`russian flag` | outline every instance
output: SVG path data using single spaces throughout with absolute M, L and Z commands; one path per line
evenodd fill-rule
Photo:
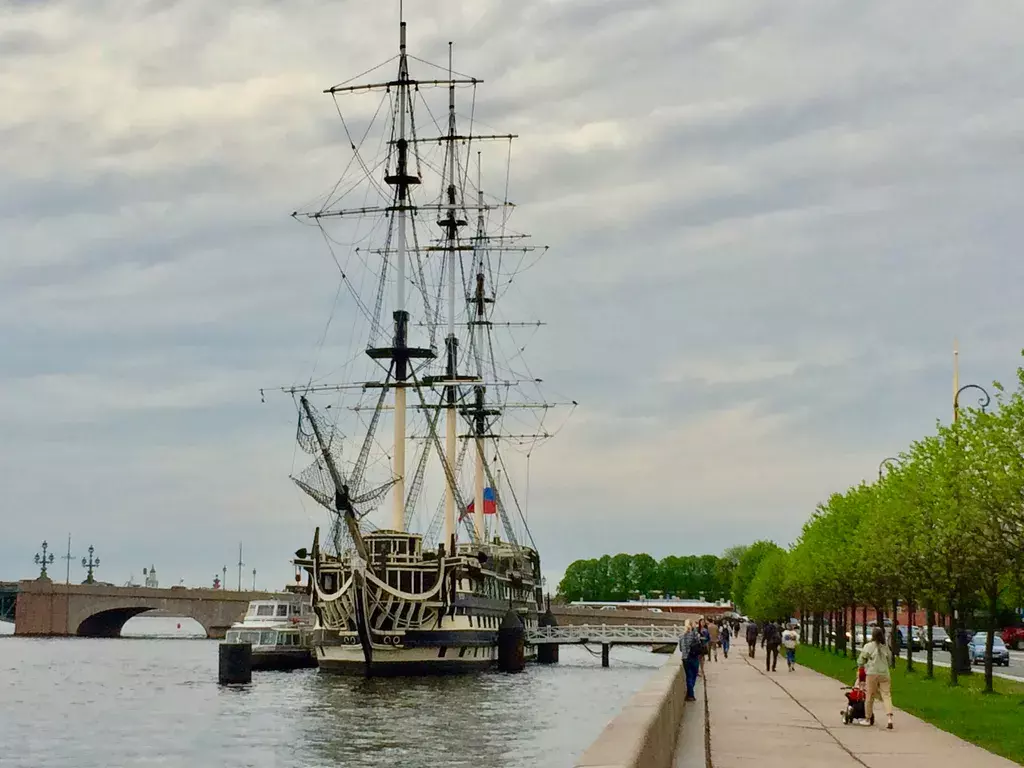
M 496 503 L 494 491 L 491 487 L 486 487 L 483 494 L 484 504 L 484 515 L 496 515 Z M 472 514 L 475 510 L 475 501 L 470 501 L 465 512 L 461 517 L 463 517 L 467 514 Z

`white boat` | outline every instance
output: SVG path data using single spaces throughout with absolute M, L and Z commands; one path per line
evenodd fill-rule
M 312 626 L 312 611 L 308 600 L 299 595 L 272 599 L 252 600 L 242 621 L 234 623 L 226 634 L 225 643 L 249 643 L 252 647 L 252 669 L 262 670 L 307 668 L 316 666 L 315 658 L 304 640 Z
M 306 572 L 315 621 L 311 639 L 320 670 L 365 675 L 447 674 L 488 668 L 498 659 L 498 630 L 504 621 L 535 627 L 543 604 L 540 559 L 526 523 L 522 487 L 528 487 L 529 454 L 559 428 L 546 422 L 558 405 L 539 397 L 539 381 L 522 362 L 527 333 L 535 333 L 540 322 L 506 322 L 494 309 L 508 292 L 514 275 L 534 265 L 541 250 L 508 226 L 514 206 L 503 191 L 493 198 L 483 194 L 479 146 L 501 141 L 497 156 L 504 166 L 514 135 L 477 133 L 472 126 L 456 127 L 456 91 L 471 114 L 478 80 L 454 72 L 451 62 L 421 79 L 410 76 L 406 23 L 400 20 L 396 75 L 365 84 L 343 84 L 328 89 L 342 118 L 353 158 L 341 180 L 311 209 L 293 215 L 320 229 L 329 248 L 352 246 L 341 279 L 354 299 L 350 308 L 368 336 L 345 338 L 355 349 L 348 383 L 282 388 L 295 398 L 299 414 L 298 443 L 315 461 L 292 479 L 330 514 L 329 532 L 322 539 L 317 526 L 311 551 L 296 551 L 295 565 Z M 390 515 L 375 525 L 370 515 L 390 495 Z M 363 97 L 379 101 L 377 109 L 342 105 Z M 438 111 L 425 105 L 432 92 L 448 103 Z M 378 429 L 383 419 L 394 427 L 391 439 Z M 494 186 L 507 191 L 507 168 Z M 318 397 L 331 399 L 318 409 L 312 404 Z M 498 359 L 502 349 L 515 350 L 508 359 Z

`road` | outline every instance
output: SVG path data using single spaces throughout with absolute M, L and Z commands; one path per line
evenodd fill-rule
M 1024 651 L 1016 651 L 1010 650 L 1010 667 L 995 666 L 993 671 L 1001 676 L 1009 676 L 1024 679 Z M 933 657 L 937 665 L 950 666 L 950 653 L 935 648 Z M 915 662 L 926 663 L 927 657 L 925 651 L 914 653 Z M 980 664 L 975 667 L 976 672 L 983 673 L 984 667 Z M 901 649 L 901 660 L 905 661 L 906 649 Z

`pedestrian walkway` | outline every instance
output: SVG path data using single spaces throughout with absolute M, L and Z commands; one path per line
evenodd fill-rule
M 751 660 L 744 654 L 732 654 L 729 659 L 705 665 L 707 676 L 708 714 L 711 753 L 708 765 L 718 768 L 893 768 L 1010 768 L 1016 764 L 962 740 L 897 709 L 894 730 L 886 731 L 884 710 L 880 702 L 876 702 L 876 727 L 842 725 L 840 713 L 845 704 L 841 682 L 799 666 L 791 673 L 782 658 L 776 672 L 765 672 L 764 650 L 759 648 L 756 659 Z

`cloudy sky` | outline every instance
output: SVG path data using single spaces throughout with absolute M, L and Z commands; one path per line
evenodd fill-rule
M 663 555 L 712 552 L 765 536 L 788 544 L 819 499 L 877 473 L 878 462 L 950 417 L 952 343 L 960 338 L 962 383 L 1009 379 L 1020 361 L 1024 264 L 1013 244 L 1023 241 L 1024 61 L 1018 53 L 1024 6 L 1015 0 L 937 5 L 933 0 L 728 0 L 713 3 L 670 0 L 408 0 L 410 53 L 441 63 L 454 39 L 460 69 L 485 79 L 476 113 L 484 123 L 519 133 L 511 181 L 518 226 L 552 248 L 519 285 L 522 302 L 548 324 L 529 347 L 531 367 L 553 388 L 581 403 L 564 430 L 533 457 L 528 514 L 551 578 L 576 558 L 623 551 Z M 336 112 L 322 91 L 395 53 L 397 1 L 8 2 L 0 14 L 0 481 L 3 487 L 0 579 L 28 578 L 41 539 L 62 553 L 70 531 L 76 557 L 93 543 L 102 562 L 98 576 L 120 583 L 154 563 L 164 583 L 205 584 L 244 547 L 246 580 L 277 587 L 291 576 L 288 557 L 323 519 L 292 485 L 294 408 L 287 396 L 260 398 L 259 389 L 308 379 L 326 319 L 336 308 L 337 272 L 320 240 L 288 215 L 336 179 L 345 156 Z

